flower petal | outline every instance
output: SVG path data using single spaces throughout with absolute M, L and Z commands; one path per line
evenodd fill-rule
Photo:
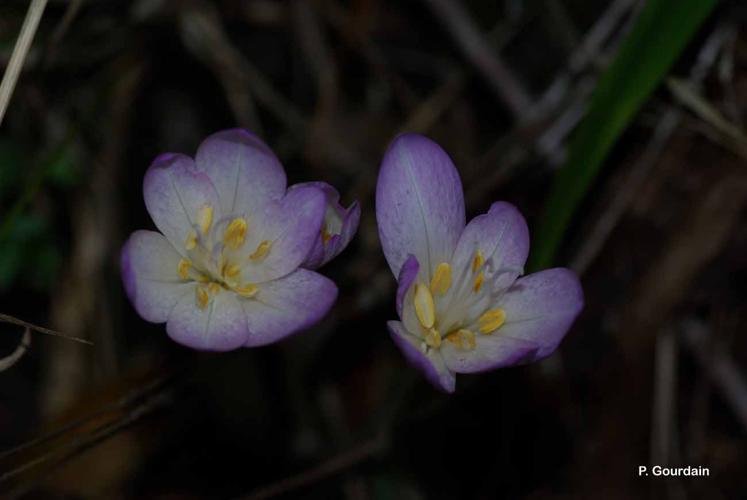
M 518 279 L 499 301 L 499 306 L 506 311 L 506 322 L 494 333 L 535 343 L 540 347 L 533 359 L 537 360 L 546 357 L 554 351 L 582 309 L 584 302 L 583 291 L 576 275 L 572 271 L 562 268 L 555 268 L 538 272 Z
M 398 287 L 396 295 L 396 306 L 398 314 L 402 319 L 403 308 L 405 297 L 413 282 L 416 278 L 419 272 L 419 263 L 417 259 L 414 255 L 408 255 L 407 259 L 402 266 L 398 278 Z
M 428 354 L 423 353 L 420 347 L 422 340 L 408 333 L 401 322 L 395 321 L 388 321 L 387 325 L 390 331 L 390 335 L 409 363 L 422 372 L 430 383 L 437 388 L 447 393 L 453 393 L 455 389 L 455 376 L 446 365 L 442 356 L 439 351 L 431 349 Z
M 516 271 L 504 273 L 498 276 L 493 284 L 494 287 L 507 287 L 520 275 L 528 255 L 530 244 L 528 228 L 524 218 L 515 206 L 505 202 L 497 202 L 492 205 L 487 213 L 477 216 L 468 223 L 459 240 L 454 255 L 454 262 L 457 267 L 462 263 L 471 261 L 478 249 L 486 262 L 491 262 L 492 269 L 496 271 L 503 269 L 516 269 Z
M 533 342 L 514 338 L 498 332 L 488 335 L 477 334 L 475 339 L 476 347 L 471 350 L 461 350 L 446 340 L 442 343 L 441 348 L 444 359 L 449 369 L 457 373 L 477 373 L 522 363 L 532 361 L 538 351 L 539 346 Z
M 341 253 L 347 246 L 357 231 L 360 218 L 360 207 L 357 201 L 353 202 L 346 210 L 339 203 L 340 196 L 338 191 L 332 186 L 324 182 L 308 182 L 294 185 L 289 188 L 289 192 L 300 187 L 313 186 L 323 191 L 326 197 L 326 206 L 323 229 L 327 234 L 327 241 L 321 231 L 311 251 L 301 266 L 313 270 L 322 266 Z
M 442 262 L 449 262 L 465 223 L 465 210 L 462 187 L 457 171 L 448 155 L 434 142 L 418 134 L 405 134 L 396 138 L 389 147 L 384 157 L 378 179 L 376 193 L 376 213 L 380 238 L 385 256 L 394 275 L 397 276 L 408 254 L 415 254 L 428 280 L 436 266 Z
M 196 228 L 201 210 L 205 207 L 209 207 L 214 211 L 212 217 L 216 219 L 220 216 L 218 205 L 218 195 L 209 177 L 204 173 L 197 170 L 192 159 L 184 155 L 167 153 L 156 158 L 146 173 L 143 188 L 146 207 L 156 226 L 179 252 L 183 254 L 188 236 Z
M 163 235 L 152 231 L 139 230 L 133 233 L 124 245 L 120 260 L 122 276 L 127 295 L 139 315 L 149 322 L 161 323 L 166 321 L 170 312 L 179 299 L 190 290 L 190 286 L 179 278 L 177 271 L 179 261 L 181 257 Z
M 331 280 L 315 272 L 303 269 L 299 269 L 288 276 L 260 285 L 257 295 L 251 299 L 242 300 L 241 304 L 245 312 L 251 333 L 244 345 L 250 347 L 270 344 L 294 333 L 312 326 L 323 318 L 336 300 L 337 288 Z
M 281 163 L 269 147 L 253 133 L 243 129 L 232 129 L 215 133 L 204 140 L 198 149 L 195 160 L 198 168 L 209 176 L 215 186 L 219 196 L 223 213 L 244 216 L 254 213 L 270 200 L 276 200 L 284 196 L 286 185 L 286 176 Z
M 308 255 L 320 232 L 325 208 L 325 197 L 321 190 L 312 186 L 305 186 L 289 191 L 282 200 L 270 203 L 261 215 L 250 221 L 254 228 L 249 228 L 246 245 L 247 251 L 251 253 L 265 241 L 271 242 L 270 249 L 263 258 L 255 260 L 249 259 L 242 271 L 243 282 L 262 283 L 282 277 L 297 269 Z
M 176 342 L 195 349 L 213 351 L 228 351 L 242 346 L 248 337 L 247 320 L 236 295 L 226 290 L 222 290 L 214 296 L 205 309 L 198 308 L 196 301 L 195 288 L 200 285 L 192 283 L 190 292 L 181 297 L 169 316 L 166 329 L 169 336 Z

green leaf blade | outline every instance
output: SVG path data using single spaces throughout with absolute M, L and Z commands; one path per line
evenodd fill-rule
M 585 116 L 572 138 L 566 163 L 560 171 L 550 192 L 534 243 L 529 269 L 536 270 L 551 265 L 576 210 L 595 180 L 611 148 L 662 80 L 717 3 L 717 0 L 649 0 L 610 66 L 601 76 Z

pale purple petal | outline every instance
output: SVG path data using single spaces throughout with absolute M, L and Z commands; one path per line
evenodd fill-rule
M 539 346 L 534 360 L 544 358 L 554 351 L 582 309 L 584 302 L 583 291 L 577 277 L 572 271 L 562 268 L 555 268 L 538 272 L 518 279 L 497 303 L 506 313 L 506 322 L 494 333 L 535 343 Z
M 497 202 L 492 205 L 487 213 L 477 216 L 468 223 L 460 238 L 454 254 L 454 262 L 457 267 L 462 263 L 471 261 L 478 249 L 485 261 L 490 263 L 489 270 L 497 271 L 514 269 L 515 271 L 503 272 L 496 276 L 493 286 L 502 288 L 508 286 L 521 274 L 529 252 L 530 241 L 526 221 L 517 208 L 507 202 Z
M 341 253 L 347 246 L 357 231 L 360 218 L 360 207 L 357 201 L 353 202 L 346 210 L 339 202 L 340 198 L 339 192 L 332 186 L 325 182 L 308 182 L 294 185 L 289 188 L 289 192 L 300 187 L 313 186 L 322 190 L 326 197 L 326 207 L 324 221 L 324 228 L 330 237 L 326 242 L 320 232 L 311 251 L 301 266 L 313 270 L 322 266 Z
M 279 199 L 284 195 L 286 186 L 286 176 L 280 161 L 268 146 L 254 134 L 244 129 L 232 129 L 215 133 L 204 140 L 198 149 L 195 160 L 198 168 L 209 176 L 215 186 L 219 196 L 223 213 L 244 216 L 253 214 L 269 201 Z
M 299 269 L 290 275 L 261 285 L 255 297 L 241 301 L 251 332 L 244 345 L 250 347 L 269 344 L 314 325 L 324 317 L 336 300 L 337 294 L 337 287 L 331 280 L 315 272 L 303 269 Z
M 166 321 L 171 310 L 180 298 L 190 290 L 190 285 L 179 278 L 177 268 L 181 257 L 163 235 L 152 231 L 139 230 L 133 233 L 124 245 L 121 255 L 121 271 L 126 292 L 131 302 L 141 317 L 150 322 L 161 323 Z
M 535 343 L 526 340 L 509 337 L 501 330 L 489 335 L 476 334 L 476 347 L 472 350 L 460 350 L 447 340 L 442 342 L 441 349 L 445 361 L 449 369 L 457 373 L 476 373 L 527 362 L 534 360 L 540 346 Z
M 455 389 L 455 376 L 446 365 L 442 355 L 436 350 L 431 349 L 428 354 L 424 353 L 421 349 L 422 340 L 408 333 L 401 322 L 395 321 L 388 321 L 387 325 L 393 340 L 410 364 L 422 372 L 428 381 L 437 388 L 447 393 L 453 393 Z
M 247 321 L 236 294 L 226 290 L 222 290 L 212 298 L 211 302 L 204 309 L 198 308 L 195 290 L 198 285 L 193 283 L 191 293 L 184 294 L 171 312 L 166 327 L 168 335 L 176 342 L 195 349 L 211 351 L 226 351 L 235 349 L 242 346 L 248 337 Z
M 405 134 L 396 138 L 389 147 L 384 157 L 378 179 L 376 193 L 376 213 L 380 239 L 385 256 L 394 275 L 397 276 L 408 254 L 415 254 L 428 279 L 438 263 L 450 261 L 458 239 L 465 225 L 465 211 L 462 187 L 457 171 L 448 155 L 433 141 L 417 134 Z
M 242 282 L 261 283 L 282 277 L 297 269 L 307 256 L 320 232 L 325 208 L 325 197 L 320 189 L 310 186 L 293 189 L 280 201 L 270 203 L 262 214 L 250 220 L 250 226 L 247 236 L 246 247 L 250 253 L 265 240 L 271 242 L 270 250 L 264 258 L 254 261 L 249 259 L 242 271 Z
M 405 297 L 413 282 L 416 278 L 419 272 L 419 264 L 417 258 L 413 255 L 409 255 L 407 259 L 402 266 L 398 278 L 398 287 L 396 295 L 396 307 L 398 313 L 401 319 Z
M 204 173 L 197 170 L 192 159 L 184 155 L 168 153 L 156 158 L 146 173 L 143 188 L 146 207 L 156 226 L 180 253 L 184 252 L 185 244 L 190 232 L 194 230 L 201 208 L 208 206 L 214 209 L 213 218 L 220 218 L 220 209 L 218 205 L 218 195 L 209 177 Z

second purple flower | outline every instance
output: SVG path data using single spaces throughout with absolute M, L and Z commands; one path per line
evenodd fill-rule
M 546 357 L 554 351 L 583 306 L 583 292 L 576 276 L 568 269 L 556 268 L 521 277 L 529 249 L 529 233 L 523 217 L 515 207 L 505 202 L 495 202 L 486 214 L 480 215 L 465 225 L 465 207 L 460 177 L 450 158 L 437 144 L 420 135 L 406 134 L 394 139 L 383 160 L 376 191 L 376 215 L 383 252 L 398 282 L 396 305 L 401 321 L 387 322 L 392 338 L 410 362 L 422 371 L 433 385 L 447 392 L 455 391 L 455 373 L 475 373 Z

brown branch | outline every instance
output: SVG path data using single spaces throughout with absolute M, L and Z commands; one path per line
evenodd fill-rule
M 501 57 L 494 52 L 472 19 L 459 2 L 451 0 L 423 0 L 444 25 L 456 42 L 466 58 L 471 62 L 490 85 L 492 89 L 496 94 L 511 111 L 515 119 L 523 121 L 531 107 L 532 101 L 531 97 L 510 69 L 503 61 Z
M 0 372 L 4 371 L 10 368 L 18 362 L 28 349 L 30 345 L 31 336 L 29 328 L 25 328 L 21 341 L 13 352 L 9 355 L 3 358 L 0 358 Z
M 47 0 L 32 0 L 31 2 L 19 36 L 17 40 L 9 62 L 0 85 L 0 125 L 2 122 L 9 102 L 12 96 L 16 84 L 40 21 L 46 7 Z
M 49 462 L 52 462 L 42 473 L 15 488 L 7 494 L 7 498 L 19 498 L 24 496 L 35 489 L 40 481 L 57 467 L 65 462 L 102 442 L 166 405 L 171 400 L 170 393 L 157 393 L 123 415 L 114 421 L 97 428 L 90 434 L 80 439 L 76 439 L 62 447 L 46 453 L 10 471 L 6 472 L 0 476 L 0 483 L 7 481 L 29 470 Z
M 37 437 L 6 450 L 0 452 L 0 461 L 21 452 L 61 437 L 97 419 L 114 412 L 120 411 L 134 404 L 138 401 L 152 394 L 156 394 L 168 387 L 175 378 L 175 374 L 167 374 L 129 392 L 114 402 L 90 413 L 46 434 Z
M 627 172 L 624 179 L 609 188 L 609 195 L 603 198 L 612 200 L 608 206 L 604 209 L 573 258 L 570 267 L 580 274 L 584 274 L 600 252 L 613 231 L 639 192 L 649 173 L 661 156 L 662 152 L 682 120 L 682 112 L 679 106 L 671 105 L 660 117 L 650 140 L 642 154 Z M 719 50 L 727 38 L 723 35 L 731 29 L 725 26 L 719 26 L 704 43 L 690 72 L 690 82 L 697 87 L 706 77 L 716 61 Z M 621 190 L 619 186 L 626 186 Z
M 690 322 L 684 325 L 684 340 L 685 345 L 704 370 L 711 381 L 734 412 L 743 429 L 747 432 L 747 380 L 729 352 L 722 346 L 716 346 L 712 349 L 709 348 L 710 339 L 707 328 L 699 323 Z
M 90 341 L 82 338 L 66 335 L 56 331 L 32 324 L 14 317 L 0 313 L 0 322 L 3 322 L 23 327 L 36 332 L 61 338 L 88 345 L 95 345 Z

